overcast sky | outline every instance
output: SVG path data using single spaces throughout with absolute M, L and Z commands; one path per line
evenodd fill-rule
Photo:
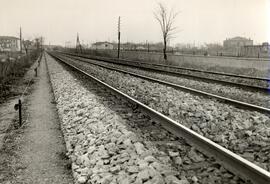
M 130 41 L 137 42 L 156 42 L 161 41 L 161 32 L 158 23 L 154 18 L 153 13 L 157 8 L 157 2 L 163 2 L 169 7 L 174 7 L 175 11 L 181 11 L 177 18 L 175 25 L 181 30 L 170 44 L 181 43 L 193 43 L 197 44 L 210 43 L 221 43 L 224 39 L 236 36 L 242 36 L 253 39 L 255 43 L 260 43 L 266 41 L 270 42 L 270 0 L 165 0 L 161 1 L 157 0 L 0 0 L 0 35 L 6 35 L 19 36 L 19 26 L 23 27 L 23 38 L 32 38 L 42 35 L 47 43 L 56 44 L 64 44 L 67 40 L 75 44 L 77 31 L 84 43 L 88 43 L 98 41 L 110 41 L 117 40 L 117 24 L 118 16 L 121 16 L 121 24 L 122 42 Z

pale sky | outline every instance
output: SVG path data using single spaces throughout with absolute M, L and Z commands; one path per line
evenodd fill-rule
M 121 16 L 121 41 L 146 42 L 157 42 L 162 41 L 160 28 L 158 23 L 155 19 L 153 13 L 157 8 L 157 2 L 164 2 L 169 8 L 174 7 L 175 11 L 181 11 L 174 24 L 181 30 L 171 42 L 171 44 L 180 43 L 193 43 L 197 44 L 210 43 L 221 43 L 224 39 L 236 36 L 242 36 L 253 39 L 255 43 L 270 42 L 270 0 L 65 0 L 0 0 L 0 35 L 4 35 L 19 36 L 19 28 L 21 25 L 23 32 L 23 37 L 27 39 L 42 35 L 47 43 L 64 45 L 66 41 L 70 41 L 75 44 L 77 31 L 83 44 L 98 41 L 110 41 L 117 40 L 117 24 L 118 16 Z

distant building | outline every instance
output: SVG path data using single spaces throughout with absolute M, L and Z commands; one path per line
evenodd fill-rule
M 231 55 L 239 56 L 240 54 L 241 47 L 251 45 L 253 45 L 253 40 L 242 37 L 236 37 L 228 39 L 227 39 L 223 41 L 223 46 L 225 51 L 231 53 Z
M 147 50 L 147 47 L 141 46 L 136 47 L 137 50 Z
M 242 47 L 241 50 L 241 56 L 248 57 L 266 58 L 269 58 L 270 56 L 270 46 L 268 42 L 264 42 L 262 45 L 247 45 Z
M 0 36 L 0 51 L 4 51 L 13 52 L 20 51 L 20 42 L 19 38 L 18 38 L 11 36 Z
M 109 42 L 97 42 L 93 44 L 92 44 L 91 48 L 94 49 L 104 49 L 102 50 L 109 49 L 113 49 L 113 44 Z
M 243 46 L 249 45 L 253 45 L 253 40 L 242 37 L 235 37 L 233 38 L 227 39 L 223 41 L 223 47 L 228 48 L 239 48 Z

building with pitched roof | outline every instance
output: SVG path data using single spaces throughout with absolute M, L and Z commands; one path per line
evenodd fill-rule
M 103 50 L 108 49 L 112 50 L 113 48 L 113 44 L 109 42 L 95 42 L 97 43 L 93 43 L 91 47 L 93 49 L 102 49 Z

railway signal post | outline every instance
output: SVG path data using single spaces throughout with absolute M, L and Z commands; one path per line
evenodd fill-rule
M 117 56 L 119 59 L 120 55 L 120 17 L 119 15 L 118 22 L 118 54 Z

